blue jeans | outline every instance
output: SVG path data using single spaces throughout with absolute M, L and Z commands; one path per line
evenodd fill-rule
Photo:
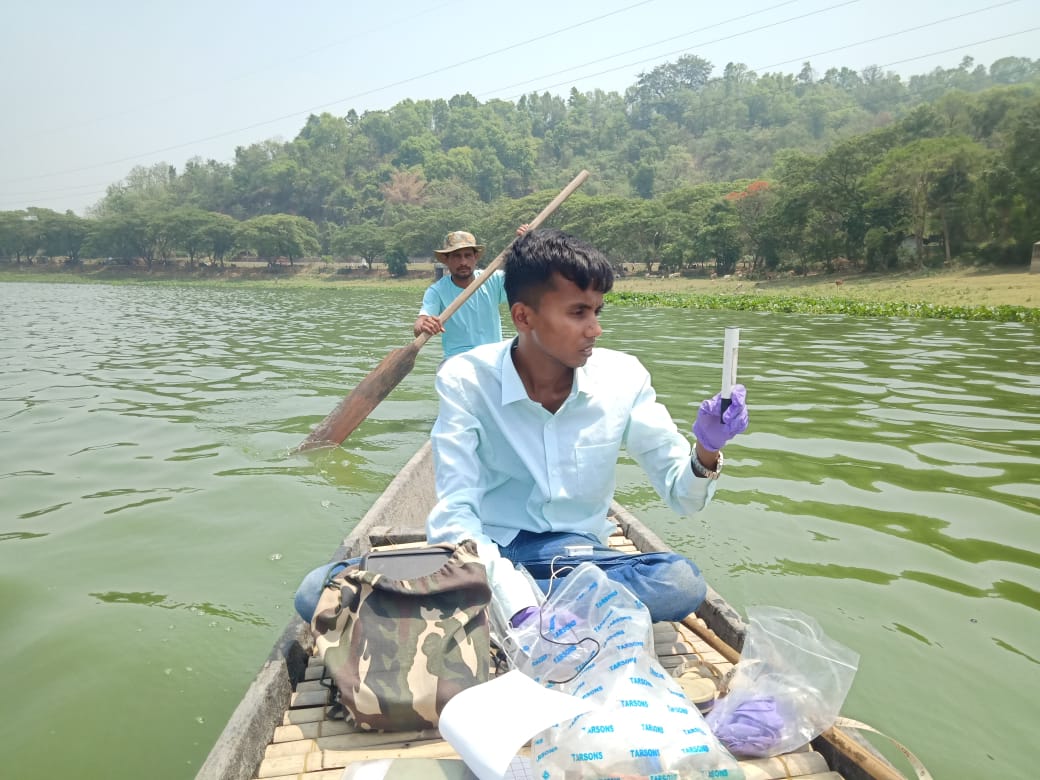
M 560 578 L 571 568 L 590 559 L 612 580 L 624 585 L 648 608 L 653 621 L 679 620 L 696 610 L 706 597 L 706 584 L 696 565 L 684 557 L 668 552 L 636 553 L 618 553 L 598 541 L 579 534 L 550 532 L 540 533 L 521 531 L 510 544 L 499 547 L 501 554 L 513 562 L 524 566 L 544 591 L 548 592 L 554 570 Z M 342 569 L 359 561 L 355 559 L 320 566 L 306 575 L 295 594 L 295 607 L 301 618 L 310 623 L 325 583 Z M 586 548 L 579 551 L 572 549 L 568 555 L 568 547 Z
M 315 612 L 322 592 L 326 583 L 340 571 L 348 566 L 360 562 L 360 557 L 344 561 L 325 564 L 313 570 L 306 575 L 298 588 L 294 598 L 294 605 L 297 612 L 304 621 L 309 623 Z
M 521 531 L 509 545 L 500 546 L 501 554 L 515 563 L 524 565 L 545 593 L 549 591 L 553 570 L 561 577 L 572 567 L 590 559 L 610 580 L 625 585 L 648 609 L 653 621 L 680 620 L 696 610 L 706 597 L 706 583 L 695 564 L 680 555 L 668 552 L 634 553 L 619 553 L 598 541 L 579 534 L 552 532 L 540 533 Z M 574 551 L 579 554 L 568 554 L 567 547 L 591 548 Z

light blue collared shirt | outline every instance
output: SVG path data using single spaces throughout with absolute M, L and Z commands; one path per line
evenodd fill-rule
M 496 270 L 444 324 L 445 331 L 441 336 L 445 358 L 464 352 L 478 345 L 501 341 L 503 337 L 499 304 L 507 302 L 504 286 L 504 272 Z M 419 315 L 440 315 L 462 291 L 451 279 L 450 275 L 446 274 L 425 291 Z M 483 270 L 476 270 L 474 275 L 479 279 L 483 274 Z
M 657 492 L 680 515 L 702 510 L 714 493 L 715 481 L 697 478 L 690 467 L 692 445 L 678 430 L 665 407 L 658 402 L 647 371 L 634 356 L 598 347 L 584 366 L 575 370 L 572 391 L 555 415 L 528 397 L 510 356 L 510 340 L 478 347 L 445 362 L 435 378 L 440 410 L 432 432 L 438 502 L 426 520 L 430 542 L 457 542 L 470 537 L 478 542 L 483 558 L 498 557 L 497 544 L 509 544 L 520 530 L 581 533 L 605 543 L 612 528 L 606 517 L 615 487 L 615 467 L 622 446 L 643 468 Z

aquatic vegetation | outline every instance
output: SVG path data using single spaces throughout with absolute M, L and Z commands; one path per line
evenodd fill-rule
M 605 299 L 612 304 L 629 306 L 716 309 L 786 313 L 833 314 L 863 317 L 897 317 L 1033 323 L 1040 323 L 1040 308 L 1010 305 L 988 305 L 968 306 L 937 304 L 924 302 L 866 301 L 832 297 L 747 294 L 644 293 L 628 292 L 610 292 Z

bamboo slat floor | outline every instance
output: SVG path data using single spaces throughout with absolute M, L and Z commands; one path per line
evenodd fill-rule
M 341 720 L 325 718 L 329 692 L 320 682 L 325 667 L 319 658 L 311 658 L 303 680 L 297 686 L 282 720 L 266 750 L 257 773 L 257 780 L 338 780 L 347 765 L 360 761 L 397 758 L 458 758 L 458 754 L 433 730 L 387 733 L 361 732 Z M 713 666 L 724 676 L 733 666 L 724 656 L 681 622 L 654 624 L 655 651 L 664 668 L 671 669 L 698 661 Z M 801 751 L 774 758 L 739 762 L 747 780 L 842 780 L 842 775 L 828 770 L 824 756 L 807 748 Z M 610 540 L 611 547 L 620 551 L 637 552 L 636 546 L 618 532 Z

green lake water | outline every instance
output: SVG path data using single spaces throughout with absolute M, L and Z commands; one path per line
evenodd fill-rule
M 0 707 L 5 778 L 191 778 L 292 613 L 291 597 L 302 574 L 324 561 L 427 435 L 437 410 L 432 383 L 441 352 L 436 341 L 421 352 L 416 368 L 340 449 L 299 457 L 288 453 L 389 350 L 408 342 L 418 302 L 414 291 L 29 284 L 0 284 Z M 726 473 L 714 502 L 699 516 L 681 519 L 665 507 L 630 460 L 618 465 L 618 498 L 700 568 L 739 611 L 759 603 L 801 609 L 862 657 L 844 712 L 904 741 L 938 778 L 1035 778 L 1033 742 L 1040 688 L 1040 348 L 1036 326 L 607 307 L 601 345 L 632 351 L 651 370 L 660 398 L 687 431 L 701 399 L 718 389 L 724 326 L 741 326 L 740 379 L 748 386 L 751 428 L 727 449 Z

